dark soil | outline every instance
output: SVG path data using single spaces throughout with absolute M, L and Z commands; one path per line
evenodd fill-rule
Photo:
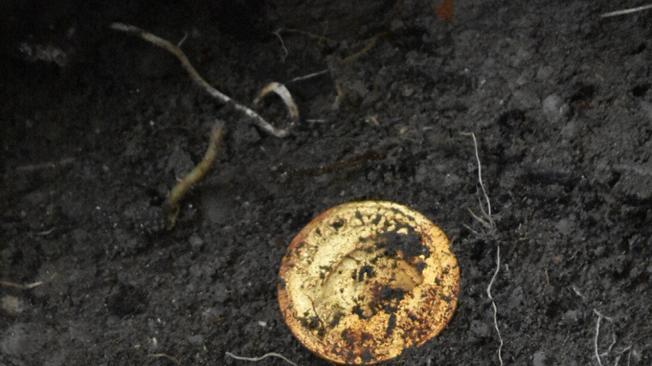
M 0 280 L 20 283 L 45 282 L 31 290 L 0 286 L 0 365 L 174 365 L 170 358 L 151 356 L 164 353 L 185 365 L 245 365 L 224 355 L 226 351 L 251 357 L 277 351 L 300 365 L 325 365 L 296 341 L 284 324 L 276 301 L 277 268 L 293 235 L 316 214 L 336 204 L 359 199 L 386 199 L 410 206 L 437 222 L 452 239 L 462 276 L 458 310 L 446 330 L 424 346 L 408 350 L 387 365 L 496 365 L 498 342 L 486 289 L 496 267 L 496 248 L 500 245 L 501 267 L 493 287 L 506 365 L 595 365 L 596 310 L 612 320 L 602 319 L 598 344 L 602 355 L 602 365 L 648 365 L 652 364 L 652 11 L 605 19 L 599 14 L 620 8 L 614 1 L 455 1 L 452 22 L 438 19 L 432 1 L 292 1 L 107 2 L 14 0 L 1 4 L 1 87 Z M 332 66 L 332 73 L 287 85 L 298 101 L 303 120 L 285 140 L 264 134 L 236 111 L 222 106 L 193 84 L 171 55 L 139 39 L 107 29 L 112 20 L 133 23 L 176 42 L 188 35 L 182 47 L 203 76 L 221 90 L 248 105 L 265 82 L 287 80 Z M 175 230 L 163 230 L 160 207 L 172 185 L 202 157 L 215 118 L 226 121 L 225 145 L 212 173 L 185 199 Z M 463 132 L 475 132 L 497 229 L 491 236 L 467 211 L 478 211 L 479 189 L 473 143 Z M 31 60 L 25 49 L 48 44 L 66 56 L 54 62 Z M 326 36 L 328 40 L 283 31 L 287 57 L 273 31 L 283 26 Z M 336 61 L 362 49 L 372 37 L 385 32 L 374 47 L 350 64 Z M 260 111 L 278 124 L 283 110 L 272 101 Z M 337 111 L 332 111 L 336 81 L 345 94 Z M 282 365 L 280 359 L 265 359 L 260 365 Z

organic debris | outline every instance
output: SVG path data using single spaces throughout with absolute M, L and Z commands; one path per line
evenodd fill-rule
M 258 127 L 274 136 L 281 138 L 289 135 L 289 130 L 295 123 L 291 123 L 287 128 L 281 129 L 275 127 L 253 110 L 235 101 L 230 97 L 215 88 L 206 81 L 196 70 L 192 65 L 183 51 L 177 46 L 166 40 L 135 26 L 121 23 L 112 23 L 111 28 L 115 30 L 136 35 L 145 40 L 172 53 L 181 63 L 183 67 L 188 73 L 192 80 L 206 91 L 213 97 L 225 104 L 233 106 L 233 108 L 243 113 L 253 121 Z
M 452 22 L 454 17 L 454 0 L 442 0 L 442 2 L 434 7 L 435 9 L 435 13 L 440 20 L 446 22 Z
M 175 225 L 179 210 L 179 203 L 190 189 L 196 184 L 203 179 L 213 166 L 218 154 L 223 137 L 223 123 L 217 122 L 212 129 L 207 149 L 202 160 L 184 177 L 176 184 L 170 192 L 164 205 L 164 211 L 168 229 L 172 229 Z

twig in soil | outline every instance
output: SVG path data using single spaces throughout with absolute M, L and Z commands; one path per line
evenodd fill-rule
M 166 50 L 172 54 L 180 61 L 182 66 L 186 71 L 194 82 L 206 91 L 210 95 L 225 104 L 231 106 L 248 117 L 259 127 L 266 132 L 276 137 L 282 138 L 288 136 L 291 125 L 284 129 L 280 129 L 275 127 L 253 110 L 235 101 L 230 97 L 215 88 L 206 81 L 196 70 L 192 65 L 183 51 L 178 47 L 170 42 L 151 33 L 132 25 L 121 23 L 113 23 L 109 26 L 115 30 L 135 35 L 157 46 Z
M 32 283 L 24 284 L 17 283 L 10 281 L 0 280 L 0 287 L 13 288 L 21 290 L 27 290 L 35 288 L 40 286 L 44 284 L 46 282 L 42 281 L 37 281 Z
M 331 71 L 329 69 L 326 69 L 308 74 L 301 76 L 296 77 L 288 81 L 288 83 L 292 83 L 300 81 L 302 81 L 310 79 L 326 74 L 327 74 Z
M 178 366 L 181 366 L 181 364 L 179 360 L 173 356 L 163 353 L 154 353 L 156 354 L 151 354 L 148 356 L 154 359 L 163 358 L 164 358 L 172 362 Z
M 355 53 L 348 56 L 341 60 L 341 63 L 346 64 L 350 64 L 356 61 L 361 57 L 367 53 L 374 47 L 375 47 L 378 42 L 381 38 L 386 36 L 391 33 L 386 31 L 375 35 L 369 39 L 366 45 L 359 51 Z
M 180 48 L 187 39 L 189 35 L 187 32 L 184 32 L 184 36 L 181 39 L 177 44 L 177 48 L 178 47 Z
M 226 352 L 225 355 L 231 358 L 238 360 L 254 362 L 258 362 L 267 358 L 272 357 L 279 358 L 283 360 L 289 364 L 294 366 L 298 366 L 296 363 L 290 360 L 284 356 L 278 353 L 273 352 L 267 353 L 259 357 L 247 357 L 234 355 L 234 354 L 230 352 Z
M 625 15 L 652 9 L 652 4 L 648 4 L 646 5 L 640 6 L 632 8 L 624 9 L 605 13 L 601 14 L 601 17 L 604 18 Z
M 212 167 L 217 156 L 223 137 L 223 128 L 222 123 L 216 122 L 211 131 L 208 147 L 202 160 L 184 177 L 176 184 L 170 192 L 164 205 L 164 213 L 166 216 L 167 228 L 171 230 L 174 226 L 179 212 L 179 203 L 190 189 L 205 176 Z
M 53 169 L 67 166 L 71 164 L 75 161 L 76 158 L 68 157 L 62 159 L 58 161 L 49 162 L 19 166 L 16 169 L 16 171 L 21 172 L 31 172 L 43 170 L 48 169 Z
M 608 352 L 601 354 L 599 352 L 599 342 L 600 330 L 601 320 L 604 319 L 613 324 L 612 318 L 605 316 L 595 309 L 593 311 L 598 317 L 596 323 L 594 342 L 594 354 L 596 358 L 597 362 L 599 366 L 603 366 L 601 356 L 606 356 L 610 352 L 612 348 L 615 343 L 615 334 L 614 339 L 612 343 L 609 348 Z

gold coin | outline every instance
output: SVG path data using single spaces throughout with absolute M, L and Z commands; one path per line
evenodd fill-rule
M 386 201 L 365 201 L 342 204 L 327 210 L 311 221 L 294 237 L 281 264 L 278 300 L 287 325 L 298 340 L 307 348 L 326 360 L 340 364 L 372 364 L 399 356 L 404 349 L 422 344 L 442 331 L 455 311 L 459 289 L 459 268 L 446 234 L 423 215 L 405 206 Z

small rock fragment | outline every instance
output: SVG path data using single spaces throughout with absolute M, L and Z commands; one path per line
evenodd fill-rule
M 644 101 L 643 101 L 639 104 L 641 104 L 641 108 L 650 121 L 651 119 L 652 121 L 652 103 Z
M 578 310 L 568 310 L 562 315 L 562 319 L 565 323 L 570 324 L 575 324 L 579 321 L 580 317 L 580 314 Z
M 16 316 L 23 312 L 26 307 L 24 301 L 17 297 L 12 295 L 4 295 L 0 300 L 0 309 L 5 313 L 11 316 Z
M 199 236 L 195 234 L 194 234 L 189 238 L 189 242 L 191 246 L 193 249 L 197 249 L 202 247 L 204 243 L 204 240 Z
M 201 334 L 197 334 L 188 337 L 188 342 L 191 344 L 196 346 L 204 343 L 204 338 Z
M 558 221 L 555 225 L 555 227 L 560 234 L 565 235 L 569 235 L 572 231 L 573 225 L 572 221 L 567 218 L 562 218 L 562 219 Z
M 544 99 L 542 105 L 543 113 L 546 119 L 551 123 L 555 123 L 561 121 L 567 114 L 569 109 L 567 104 L 566 104 L 561 97 L 555 94 L 551 94 Z
M 224 303 L 229 297 L 228 290 L 225 285 L 221 283 L 217 283 L 214 287 L 214 300 L 218 302 L 219 303 Z
M 546 366 L 547 364 L 547 357 L 544 351 L 538 350 L 540 351 L 535 352 L 533 357 L 533 361 L 532 365 L 535 366 Z

